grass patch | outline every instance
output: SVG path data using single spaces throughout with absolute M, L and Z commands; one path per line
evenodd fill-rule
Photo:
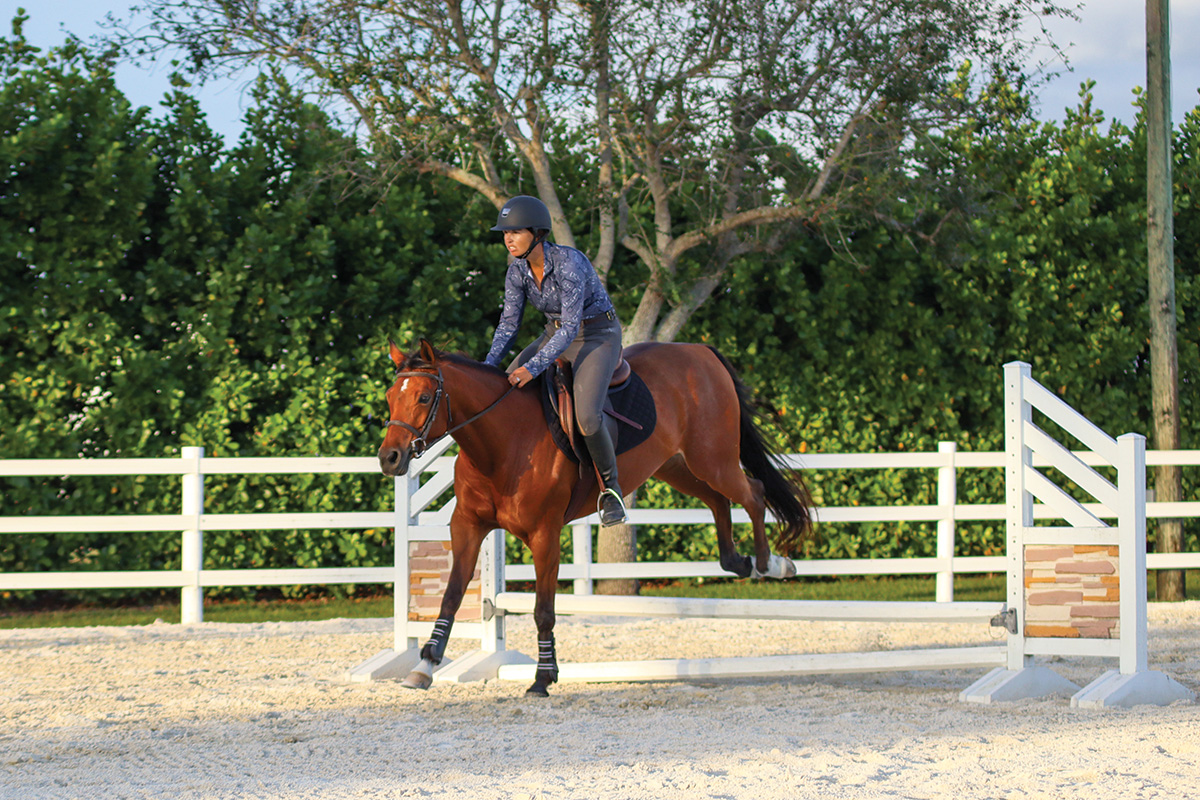
M 393 599 L 389 594 L 376 597 L 357 599 L 279 600 L 251 602 L 218 602 L 205 604 L 204 619 L 209 622 L 228 622 L 306 621 L 345 618 L 366 618 L 389 617 L 393 615 Z M 107 608 L 90 606 L 39 611 L 0 612 L 0 629 L 47 627 L 132 626 L 151 624 L 160 619 L 169 623 L 177 623 L 181 620 L 179 603 L 164 603 L 148 606 Z

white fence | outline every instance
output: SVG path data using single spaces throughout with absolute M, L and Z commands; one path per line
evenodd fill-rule
M 181 591 L 182 622 L 200 622 L 204 587 L 390 583 L 408 557 L 407 548 L 396 548 L 396 563 L 371 567 L 266 569 L 203 569 L 205 531 L 383 528 L 407 529 L 409 541 L 446 540 L 453 500 L 435 512 L 425 510 L 452 485 L 453 458 L 444 455 L 449 441 L 415 461 L 409 476 L 396 479 L 393 507 L 379 510 L 308 513 L 212 513 L 204 507 L 205 476 L 265 474 L 378 474 L 376 458 L 208 458 L 201 447 L 184 447 L 181 458 L 0 460 L 0 477 L 178 475 L 180 480 L 180 514 L 57 516 L 0 516 L 0 535 L 31 533 L 88 532 L 135 536 L 138 532 L 181 530 L 182 569 L 167 571 L 66 571 L 0 573 L 0 590 L 179 587 Z M 937 453 L 813 454 L 784 456 L 784 465 L 807 470 L 923 470 L 937 483 L 935 505 L 852 506 L 819 507 L 815 514 L 821 523 L 900 522 L 935 522 L 938 530 L 935 558 L 826 559 L 797 562 L 798 574 L 809 576 L 935 574 L 939 602 L 953 600 L 953 575 L 1006 571 L 1005 556 L 955 556 L 956 524 L 961 521 L 1004 521 L 1005 504 L 959 504 L 956 482 L 964 469 L 1004 469 L 1003 452 L 958 452 L 954 443 L 942 443 Z M 574 581 L 576 594 L 590 594 L 593 580 L 613 578 L 670 578 L 728 576 L 715 562 L 640 562 L 628 565 L 592 562 L 592 516 L 573 524 L 573 561 L 562 563 L 560 578 Z M 707 508 L 688 509 L 632 509 L 629 519 L 634 524 L 712 524 Z M 1148 570 L 1200 568 L 1200 553 L 1151 554 L 1146 557 Z M 1148 517 L 1200 517 L 1200 501 L 1146 504 Z M 1147 451 L 1146 464 L 1200 465 L 1200 451 Z M 533 580 L 533 566 L 512 564 L 505 569 L 507 580 Z M 1101 464 L 1093 453 L 1078 453 L 1084 463 Z M 1084 506 L 1101 517 L 1108 511 L 1098 504 Z M 744 512 L 735 508 L 734 523 L 749 522 Z M 418 476 L 423 472 L 435 473 L 422 485 Z M 1038 519 L 1049 515 L 1039 505 L 1034 511 Z M 411 491 L 415 517 L 407 515 Z

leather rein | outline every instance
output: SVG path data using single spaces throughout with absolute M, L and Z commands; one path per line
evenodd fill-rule
M 384 425 L 385 428 L 394 426 L 401 427 L 413 434 L 414 438 L 409 446 L 413 457 L 419 457 L 431 446 L 446 436 L 451 434 L 478 420 L 496 407 L 517 387 L 511 385 L 503 394 L 484 409 L 458 425 L 454 425 L 449 395 L 445 388 L 441 367 L 438 367 L 436 374 L 424 371 L 398 371 L 393 378 L 393 384 L 402 377 L 425 377 L 436 381 L 437 386 L 430 411 L 420 429 L 404 421 L 388 419 Z M 447 405 L 447 430 L 432 441 L 427 440 L 444 397 Z

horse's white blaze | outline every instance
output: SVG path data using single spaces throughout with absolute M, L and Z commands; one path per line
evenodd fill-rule
M 408 384 L 411 379 L 406 377 L 401 384 L 400 390 L 402 392 L 406 391 Z

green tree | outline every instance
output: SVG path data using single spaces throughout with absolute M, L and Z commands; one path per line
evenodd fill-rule
M 27 46 L 18 34 L 2 43 L 6 78 L 0 106 L 8 171 L 0 198 L 2 219 L 4 378 L 0 391 L 0 450 L 6 457 L 171 456 L 187 445 L 204 445 L 211 456 L 369 453 L 378 444 L 379 374 L 388 362 L 379 343 L 389 334 L 407 336 L 436 331 L 479 353 L 496 302 L 492 292 L 474 294 L 482 246 L 473 225 L 461 231 L 462 192 L 418 181 L 398 182 L 384 197 L 354 195 L 322 178 L 330 159 L 361 159 L 353 140 L 332 130 L 325 116 L 278 80 L 261 82 L 243 141 L 228 149 L 207 125 L 183 83 L 165 100 L 166 118 L 150 120 L 147 109 L 134 110 L 115 88 L 106 63 L 72 44 L 43 55 Z M 383 563 L 391 556 L 386 531 L 215 532 L 208 537 L 208 567 Z M 139 534 L 135 548 L 127 535 L 13 536 L 0 568 L 158 569 L 178 566 L 178 533 Z M 170 513 L 177 509 L 177 489 L 169 479 L 140 477 L 100 482 L 91 479 L 9 481 L 8 506 L 25 514 Z M 312 510 L 386 504 L 387 489 L 379 479 L 210 478 L 206 488 L 211 510 Z
M 1029 8 L 1022 0 L 758 0 L 748 3 L 598 0 L 572 4 L 483 4 L 322 0 L 149 0 L 150 26 L 119 40 L 136 55 L 183 47 L 200 76 L 283 63 L 313 92 L 336 103 L 368 138 L 382 175 L 391 177 L 406 167 L 443 176 L 478 192 L 497 208 L 524 185 L 548 203 L 559 243 L 576 244 L 567 208 L 584 208 L 597 217 L 591 248 L 601 275 L 609 273 L 618 244 L 635 254 L 643 269 L 641 298 L 627 325 L 627 341 L 671 340 L 720 282 L 730 262 L 749 253 L 779 247 L 778 226 L 825 215 L 835 208 L 881 201 L 890 195 L 879 179 L 905 164 L 907 143 L 973 110 L 945 89 L 964 60 L 975 59 L 980 77 L 1013 74 L 1030 46 L 1019 30 Z M 560 126 L 576 129 L 588 176 L 582 192 L 563 173 Z M 691 250 L 716 244 L 720 256 L 686 279 L 679 267 Z M 1069 14 L 1055 3 L 1044 3 L 1037 15 Z M 519 161 L 523 175 L 506 167 Z
M 146 137 L 145 110 L 133 110 L 113 84 L 110 59 L 96 57 L 74 42 L 43 55 L 22 37 L 23 16 L 14 19 L 14 38 L 0 40 L 0 68 L 5 76 L 0 92 L 0 156 L 7 167 L 0 181 L 0 285 L 3 312 L 0 316 L 0 357 L 3 361 L 3 434 L 6 457 L 33 457 L 44 453 L 46 422 L 54 419 L 55 453 L 98 455 L 105 449 L 90 436 L 107 400 L 123 382 L 139 380 L 145 367 L 123 351 L 130 338 L 125 323 L 129 295 L 138 293 L 141 277 L 121 267 L 144 230 L 156 165 L 152 142 Z

